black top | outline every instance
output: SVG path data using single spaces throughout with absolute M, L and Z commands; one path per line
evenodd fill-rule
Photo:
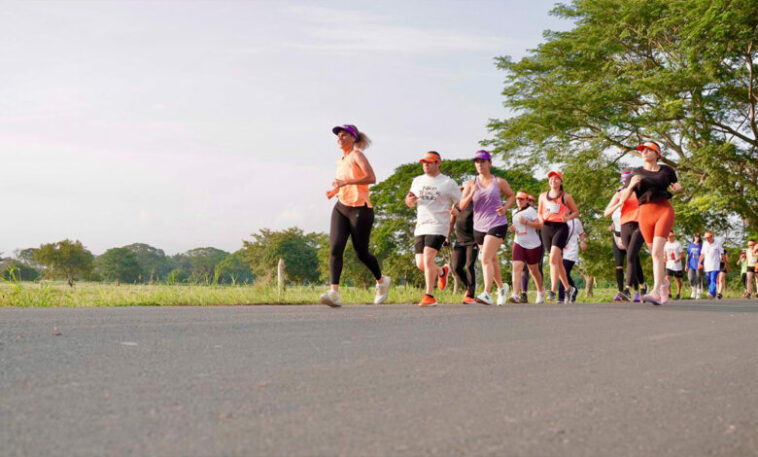
M 660 169 L 656 172 L 647 170 L 642 167 L 637 168 L 632 171 L 632 175 L 640 175 L 642 179 L 639 184 L 635 187 L 634 191 L 640 204 L 643 204 L 672 198 L 672 194 L 667 190 L 670 184 L 677 182 L 676 172 L 670 167 L 666 165 L 659 165 Z
M 469 204 L 460 213 L 456 218 L 454 228 L 456 236 L 456 245 L 461 246 L 466 246 L 475 244 L 473 233 L 473 204 Z

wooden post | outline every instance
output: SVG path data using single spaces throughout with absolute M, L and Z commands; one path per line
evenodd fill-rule
M 278 286 L 278 301 L 281 302 L 285 287 L 285 264 L 284 259 L 280 258 L 278 264 L 277 270 Z

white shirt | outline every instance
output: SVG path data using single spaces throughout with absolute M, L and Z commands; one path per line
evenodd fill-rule
M 425 174 L 413 179 L 410 191 L 417 197 L 417 221 L 414 236 L 429 235 L 440 235 L 447 236 L 449 231 L 450 207 L 461 199 L 461 193 L 458 184 L 446 175 L 440 174 L 433 178 Z
M 701 254 L 703 256 L 703 268 L 705 272 L 718 271 L 720 266 L 721 254 L 724 252 L 720 242 L 716 240 L 712 244 L 707 241 L 704 241 L 702 247 Z
M 537 211 L 531 206 L 523 210 L 513 210 L 512 215 L 513 213 L 512 219 L 515 232 L 514 242 L 525 249 L 533 249 L 539 247 L 542 243 L 536 229 L 520 222 L 521 217 L 528 221 L 536 221 L 538 217 Z
M 584 234 L 582 223 L 577 217 L 566 222 L 569 229 L 569 237 L 566 246 L 563 251 L 563 258 L 577 263 L 579 259 L 579 235 Z
M 614 231 L 618 233 L 619 232 L 621 231 L 621 208 L 619 207 L 612 213 L 611 218 L 614 225 Z
M 664 246 L 664 251 L 666 262 L 665 268 L 674 271 L 682 271 L 682 264 L 681 257 L 679 261 L 674 261 L 674 259 L 679 257 L 683 254 L 683 250 L 682 246 L 679 241 L 669 242 L 667 241 Z

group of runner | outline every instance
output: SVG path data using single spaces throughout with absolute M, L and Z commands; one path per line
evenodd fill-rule
M 440 171 L 442 156 L 434 150 L 421 156 L 423 174 L 414 177 L 404 203 L 417 211 L 414 239 L 415 265 L 424 273 L 425 289 L 418 306 L 427 307 L 436 305 L 435 289 L 445 290 L 451 270 L 449 266 L 436 264 L 437 255 L 455 231 L 452 271 L 464 289 L 463 303 L 498 304 L 526 302 L 527 271 L 537 287 L 536 304 L 546 300 L 568 302 L 576 300 L 577 289 L 569 273 L 578 259 L 579 249 L 586 249 L 585 236 L 574 199 L 564 191 L 562 172 L 548 172 L 549 189 L 536 199 L 524 191 L 514 192 L 506 179 L 493 175 L 490 152 L 479 150 L 472 157 L 477 175 L 460 186 Z M 672 193 L 682 191 L 674 169 L 659 162 L 662 150 L 656 142 L 648 141 L 637 147 L 644 161 L 643 166 L 622 172 L 618 189 L 605 210 L 605 215 L 612 218 L 613 243 L 618 288 L 617 301 L 642 301 L 661 306 L 671 298 L 671 278 L 677 282 L 677 300 L 681 293 L 683 250 L 672 231 L 675 215 L 670 200 Z M 375 215 L 369 197 L 369 186 L 377 180 L 363 151 L 371 144 L 369 138 L 354 126 L 346 124 L 332 128 L 342 153 L 337 163 L 336 177 L 326 197 L 337 196 L 330 227 L 330 289 L 320 297 L 321 303 L 335 307 L 340 306 L 339 284 L 347 238 L 351 238 L 357 255 L 376 278 L 375 304 L 387 300 L 391 279 L 382 273 L 379 264 L 367 247 Z M 704 244 L 698 244 L 699 236 L 688 246 L 686 268 L 694 296 L 699 296 L 702 270 L 712 297 L 721 296 L 717 278 L 724 248 L 707 232 Z M 509 286 L 502 278 L 498 253 L 509 231 L 514 233 L 512 255 L 514 291 L 509 297 Z M 746 296 L 751 296 L 753 280 L 758 294 L 757 246 L 752 242 L 744 253 Z M 644 242 L 651 253 L 653 272 L 652 288 L 647 287 L 640 261 L 640 251 Z M 546 253 L 550 268 L 550 289 L 545 291 L 541 262 Z M 476 296 L 476 258 L 482 261 L 483 291 Z M 515 204 L 510 227 L 507 213 Z M 496 289 L 496 298 L 491 297 L 493 285 Z

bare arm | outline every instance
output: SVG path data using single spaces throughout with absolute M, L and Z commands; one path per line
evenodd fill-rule
M 477 188 L 476 187 L 473 180 L 471 180 L 465 183 L 463 193 L 460 201 L 459 206 L 461 210 L 466 208 L 473 198 L 475 192 Z
M 570 194 L 566 194 L 566 205 L 569 209 L 569 215 L 568 213 L 565 217 L 566 222 L 567 221 L 575 218 L 578 217 L 578 210 L 573 198 Z
M 343 180 L 339 179 L 335 179 L 333 183 L 333 187 L 340 187 L 348 185 L 372 184 L 376 183 L 376 178 L 373 170 L 365 155 L 360 151 L 356 150 L 352 153 L 355 154 L 355 161 L 359 168 L 365 173 L 364 177 L 360 178 Z
M 509 184 L 506 180 L 501 178 L 497 178 L 497 180 L 501 194 L 506 195 L 507 199 L 503 206 L 504 211 L 512 207 L 515 202 L 515 194 Z
M 605 209 L 603 213 L 604 217 L 610 217 L 616 209 L 621 207 L 624 204 L 620 200 L 619 196 L 621 192 L 617 192 L 611 199 L 609 203 Z

